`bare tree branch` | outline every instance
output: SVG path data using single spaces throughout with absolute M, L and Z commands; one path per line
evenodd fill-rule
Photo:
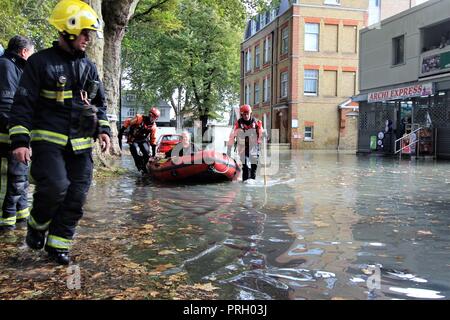
M 161 0 L 148 8 L 146 11 L 139 13 L 135 14 L 130 20 L 130 21 L 135 20 L 139 20 L 143 18 L 145 16 L 149 14 L 154 10 L 160 7 L 169 1 L 171 0 Z

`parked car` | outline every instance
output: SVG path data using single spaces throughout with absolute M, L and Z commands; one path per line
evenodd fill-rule
M 169 151 L 177 144 L 182 141 L 182 135 L 178 134 L 163 134 L 165 135 L 161 135 L 157 143 L 157 153 L 165 153 Z

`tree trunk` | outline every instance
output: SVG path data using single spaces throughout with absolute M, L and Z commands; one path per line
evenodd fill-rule
M 98 39 L 94 37 L 92 43 L 88 48 L 88 57 L 94 62 L 96 66 L 101 80 L 104 81 L 103 67 L 104 45 L 104 39 Z M 107 157 L 106 155 L 101 153 L 101 150 L 97 142 L 93 149 L 94 158 L 99 161 L 95 161 L 105 167 L 108 167 L 106 159 Z M 102 4 L 102 0 L 84 0 L 84 2 L 88 3 L 94 10 L 98 15 L 101 21 L 102 19 L 102 14 L 101 10 Z
M 123 38 L 125 34 L 125 30 L 132 15 L 133 15 L 139 0 L 102 0 L 102 12 L 105 23 L 104 34 L 104 51 L 103 58 L 104 82 L 106 97 L 106 101 L 108 108 L 106 113 L 117 115 L 118 111 L 120 92 L 121 58 L 121 46 Z M 117 120 L 110 121 L 112 136 L 112 141 L 111 155 L 119 155 L 121 154 L 117 138 L 118 131 L 117 124 Z
M 92 44 L 88 48 L 88 55 L 91 60 L 95 63 L 100 77 L 103 82 L 103 57 L 104 39 L 100 39 L 94 38 Z M 102 0 L 84 0 L 84 2 L 88 3 L 95 11 L 98 15 L 101 21 L 102 19 L 101 8 L 101 4 Z
M 182 105 L 182 87 L 178 87 L 178 98 L 176 112 L 176 120 L 177 132 L 181 131 L 183 127 L 183 122 Z

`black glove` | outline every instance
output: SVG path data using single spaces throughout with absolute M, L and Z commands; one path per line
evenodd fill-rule
M 80 132 L 83 137 L 94 137 L 95 134 L 98 127 L 98 120 L 97 116 L 98 108 L 93 105 L 84 105 L 80 117 L 80 122 L 79 126 L 80 128 Z
M 227 156 L 231 156 L 231 151 L 232 147 L 230 146 L 228 146 L 227 149 Z

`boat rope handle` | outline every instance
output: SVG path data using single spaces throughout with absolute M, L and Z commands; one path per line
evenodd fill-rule
M 229 165 L 230 157 L 227 156 L 226 170 L 222 172 L 217 170 L 218 169 L 215 169 L 213 165 L 210 166 L 212 170 L 216 173 L 223 174 L 227 173 L 229 169 Z

